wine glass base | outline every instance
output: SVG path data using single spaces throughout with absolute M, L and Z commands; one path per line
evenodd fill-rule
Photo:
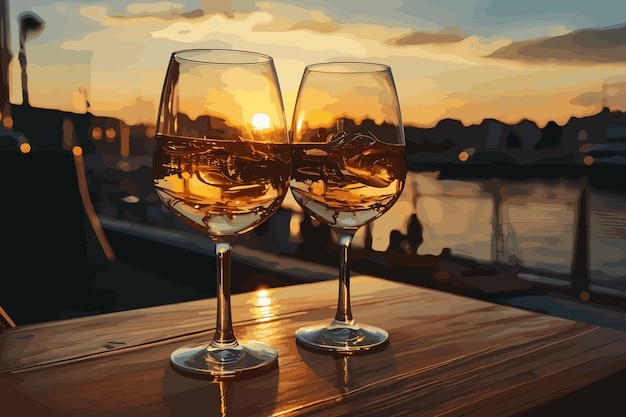
M 277 365 L 278 353 L 271 347 L 263 342 L 255 341 L 247 341 L 232 346 L 224 347 L 216 347 L 211 344 L 204 344 L 184 346 L 171 353 L 170 361 L 175 370 L 196 375 L 230 377 L 239 375 L 245 372 L 260 371 Z
M 296 331 L 296 341 L 303 347 L 322 352 L 348 354 L 357 353 L 384 346 L 388 341 L 388 333 L 384 330 L 377 327 L 366 325 L 352 325 L 338 324 L 334 322 L 330 324 L 323 324 L 306 327 L 303 327 Z

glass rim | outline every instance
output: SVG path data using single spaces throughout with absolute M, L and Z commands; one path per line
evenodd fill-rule
M 370 73 L 387 72 L 391 70 L 389 66 L 384 64 L 372 62 L 346 61 L 335 61 L 333 62 L 325 62 L 310 64 L 305 67 L 305 71 L 324 73 L 347 74 L 361 74 Z
M 223 65 L 230 65 L 234 64 L 243 65 L 253 65 L 273 63 L 273 58 L 269 55 L 262 53 L 253 51 L 245 50 L 222 48 L 194 48 L 190 49 L 183 49 L 172 52 L 171 56 L 178 61 L 182 62 Z M 237 56 L 241 59 L 217 59 L 218 56 L 225 57 L 230 56 L 234 57 Z M 247 61 L 245 57 L 251 58 Z

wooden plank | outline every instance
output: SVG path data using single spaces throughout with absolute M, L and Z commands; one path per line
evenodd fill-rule
M 182 319 L 199 307 L 198 302 L 186 303 L 173 313 L 150 308 L 141 315 L 137 312 L 113 313 L 127 319 L 112 323 L 109 317 L 102 317 L 98 327 L 84 327 L 98 337 L 112 331 L 133 346 L 100 351 L 91 345 L 83 351 L 94 353 L 81 357 L 63 340 L 62 347 L 53 352 L 62 360 L 37 361 L 28 366 L 14 367 L 0 375 L 0 391 L 6 406 L 40 415 L 51 414 L 51 410 L 63 414 L 98 416 L 118 413 L 149 416 L 188 415 L 241 415 L 344 415 L 348 413 L 370 415 L 515 415 L 594 382 L 626 366 L 626 339 L 621 332 L 429 290 L 364 277 L 354 281 L 355 316 L 360 321 L 384 327 L 390 332 L 390 345 L 380 352 L 336 358 L 307 351 L 296 346 L 293 334 L 299 326 L 329 320 L 333 310 L 337 286 L 326 283 L 281 288 L 272 293 L 269 313 L 254 306 L 254 293 L 237 297 L 241 314 L 248 308 L 248 315 L 256 319 L 239 321 L 236 331 L 240 339 L 262 339 L 279 350 L 279 368 L 260 376 L 218 383 L 181 376 L 169 367 L 169 353 L 182 344 L 205 341 L 210 334 L 205 325 L 189 323 L 179 330 L 172 331 Z M 84 319 L 67 320 L 58 326 L 33 326 L 33 338 L 46 334 L 40 341 L 55 343 L 54 334 L 64 338 L 81 329 Z M 172 336 L 155 338 L 153 329 L 158 322 L 160 331 Z M 263 311 L 268 317 L 256 317 Z
M 0 373 L 13 369 L 27 368 L 57 361 L 64 361 L 175 338 L 184 338 L 199 334 L 209 338 L 215 326 L 216 299 L 201 300 L 59 321 L 20 326 L 0 332 Z M 264 304 L 270 302 L 270 306 L 259 306 L 259 293 L 245 293 L 231 296 L 234 325 L 249 325 L 260 321 L 277 320 L 296 314 L 301 314 L 310 309 L 325 307 L 329 309 L 328 318 L 335 313 L 330 311 L 336 304 L 338 282 L 332 281 L 269 289 L 263 300 Z M 354 278 L 351 291 L 354 306 L 380 298 L 409 296 L 413 293 L 404 290 L 410 286 L 364 276 Z
M 279 415 L 344 415 L 350 414 L 432 416 L 498 416 L 517 415 L 579 389 L 613 373 L 617 362 L 622 369 L 625 365 L 623 342 L 611 342 L 606 345 L 593 346 L 588 342 L 593 338 L 603 338 L 602 330 L 594 329 L 591 333 L 583 332 L 569 338 L 568 343 L 537 341 L 514 351 L 505 347 L 456 358 L 429 368 L 412 368 L 411 363 L 406 363 L 406 371 L 392 378 L 385 378 L 322 401 L 315 401 L 282 411 Z M 550 354 L 556 350 L 560 351 L 558 355 Z

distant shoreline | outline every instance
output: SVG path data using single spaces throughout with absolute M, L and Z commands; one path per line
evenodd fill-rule
M 537 164 L 521 165 L 498 162 L 489 164 L 433 163 L 413 162 L 407 161 L 407 169 L 412 172 L 439 172 L 438 179 L 481 179 L 500 178 L 506 180 L 516 180 L 543 179 L 548 180 L 562 178 L 577 180 L 586 180 L 593 188 L 613 190 L 626 190 L 626 182 L 619 180 L 626 177 L 626 165 L 608 164 L 601 164 L 590 166 L 567 164 Z

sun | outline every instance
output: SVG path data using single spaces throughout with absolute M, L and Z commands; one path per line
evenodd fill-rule
M 270 127 L 271 123 L 270 118 L 267 114 L 263 113 L 255 113 L 252 117 L 251 122 L 254 130 L 262 130 L 267 129 Z

